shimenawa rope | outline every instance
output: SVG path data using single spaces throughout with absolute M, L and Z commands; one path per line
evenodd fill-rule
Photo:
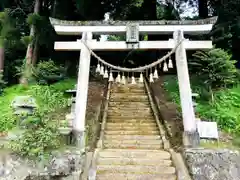
M 121 71 L 126 72 L 143 72 L 145 70 L 150 69 L 154 67 L 162 62 L 172 55 L 176 50 L 180 44 L 184 41 L 184 39 L 180 41 L 173 49 L 160 59 L 152 63 L 151 64 L 136 68 L 127 68 L 113 65 L 107 62 L 97 55 L 93 51 L 87 44 L 85 40 L 81 40 L 82 43 L 87 47 L 91 54 L 103 64 L 108 67 L 112 69 Z

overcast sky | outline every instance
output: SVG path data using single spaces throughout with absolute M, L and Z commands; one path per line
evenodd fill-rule
M 182 14 L 179 15 L 182 17 L 192 17 L 197 15 L 197 11 L 198 13 L 196 6 L 195 8 L 191 7 L 188 3 L 185 3 L 182 5 L 184 8 L 183 7 L 184 11 Z

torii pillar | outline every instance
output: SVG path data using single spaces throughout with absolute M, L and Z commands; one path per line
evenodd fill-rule
M 179 89 L 180 95 L 182 114 L 184 128 L 183 139 L 183 143 L 185 147 L 196 147 L 200 144 L 199 138 L 199 134 L 197 131 L 197 125 L 196 121 L 195 116 L 192 99 L 192 91 L 191 91 L 189 75 L 188 68 L 186 50 L 184 46 L 184 43 L 181 43 L 176 50 L 175 57 L 176 55 L 176 62 L 178 78 Z M 176 30 L 173 35 L 176 45 L 184 39 L 184 34 L 182 30 Z
M 89 78 L 90 64 L 91 54 L 87 47 L 83 46 L 80 53 L 79 67 L 77 85 L 76 103 L 75 110 L 75 117 L 73 125 L 74 135 L 75 133 L 77 147 L 81 149 L 79 150 L 85 151 L 85 122 L 86 112 L 87 102 L 88 92 Z M 92 33 L 90 32 L 84 32 L 82 35 L 82 40 L 88 42 L 86 41 L 92 40 Z

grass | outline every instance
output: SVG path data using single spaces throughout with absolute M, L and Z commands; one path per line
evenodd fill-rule
M 38 106 L 39 110 L 44 113 L 46 114 L 50 114 L 54 117 L 56 118 L 60 117 L 55 115 L 58 114 L 63 110 L 65 112 L 68 104 L 68 98 L 64 96 L 64 91 L 68 89 L 73 88 L 76 82 L 76 81 L 72 79 L 68 79 L 63 81 L 62 81 L 49 86 L 43 85 L 30 85 L 27 87 L 25 87 L 21 85 L 16 85 L 9 87 L 5 89 L 3 94 L 0 97 L 0 132 L 8 131 L 14 127 L 16 122 L 16 118 L 13 114 L 13 111 L 11 107 L 11 103 L 15 96 L 27 95 L 31 96 L 36 99 Z
M 200 96 L 197 100 L 197 106 L 196 111 L 198 116 L 202 119 L 208 121 L 215 121 L 218 123 L 218 127 L 224 132 L 228 133 L 234 137 L 234 141 L 236 145 L 240 146 L 240 110 L 239 112 L 240 104 L 240 84 L 230 88 L 224 88 L 214 91 L 213 96 L 213 100 L 211 99 L 211 95 L 203 88 L 199 85 L 198 81 L 191 78 L 191 84 L 192 92 L 200 94 Z M 169 95 L 171 101 L 175 102 L 178 106 L 179 110 L 181 110 L 180 105 L 180 99 L 178 87 L 177 76 L 166 76 L 164 80 L 164 86 Z
M 226 149 L 224 148 L 235 150 L 236 148 L 232 143 L 228 143 L 219 141 L 207 142 L 202 142 L 201 140 L 200 145 L 200 146 L 208 149 L 217 149 L 221 148 L 222 149 Z

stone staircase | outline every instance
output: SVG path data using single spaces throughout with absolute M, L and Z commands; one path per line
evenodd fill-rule
M 173 165 L 171 154 L 163 148 L 164 146 L 161 135 L 152 111 L 147 93 L 145 91 L 144 84 L 132 85 L 121 85 L 113 84 L 111 90 L 108 106 L 107 117 L 103 134 L 102 149 L 100 149 L 96 158 L 96 179 L 99 180 L 175 180 L 177 179 L 175 167 Z

